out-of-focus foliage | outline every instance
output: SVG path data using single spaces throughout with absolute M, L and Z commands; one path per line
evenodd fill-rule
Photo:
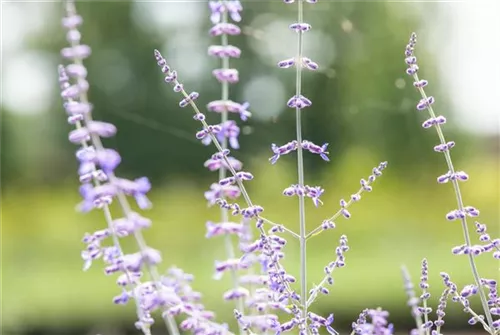
M 409 164 L 427 167 L 438 159 L 427 147 L 436 141 L 419 129 L 420 117 L 414 110 L 416 95 L 404 73 L 403 49 L 414 22 L 400 19 L 389 3 L 379 2 L 332 2 L 326 1 L 306 12 L 306 18 L 320 34 L 318 44 L 311 47 L 313 57 L 322 53 L 321 38 L 328 38 L 324 45 L 332 50 L 330 64 L 321 67 L 321 74 L 305 75 L 304 92 L 314 103 L 304 114 L 304 130 L 306 138 L 318 142 L 328 142 L 333 156 L 338 158 L 354 145 L 369 148 L 389 160 L 397 169 L 405 171 Z M 118 148 L 127 163 L 121 168 L 124 173 L 134 175 L 144 174 L 156 181 L 180 174 L 188 174 L 198 179 L 206 175 L 199 161 L 210 152 L 196 141 L 193 134 L 197 125 L 176 106 L 178 98 L 165 86 L 152 56 L 153 48 L 167 49 L 164 52 L 174 68 L 180 59 L 169 57 L 169 50 L 175 50 L 174 56 L 184 55 L 183 49 L 205 53 L 207 45 L 218 42 L 206 33 L 208 21 L 202 25 L 196 22 L 186 24 L 187 28 L 149 33 L 133 19 L 136 11 L 141 11 L 148 3 L 116 2 L 80 2 L 78 8 L 85 21 L 82 29 L 83 41 L 93 47 L 93 54 L 86 63 L 89 70 L 90 94 L 96 117 L 117 124 L 120 134 L 108 144 Z M 73 146 L 66 142 L 67 128 L 59 100 L 55 96 L 53 109 L 30 120 L 11 115 L 2 123 L 6 131 L 2 154 L 9 163 L 3 170 L 5 183 L 23 180 L 15 171 L 25 171 L 22 148 L 32 145 L 29 141 L 19 147 L 16 138 L 8 140 L 9 133 L 24 134 L 34 131 L 39 137 L 48 139 L 47 146 L 36 146 L 37 161 L 28 163 L 40 166 L 29 181 L 44 182 L 48 180 L 55 183 L 74 174 Z M 269 41 L 274 35 L 277 22 L 284 27 L 294 20 L 294 12 L 279 1 L 265 2 L 244 2 L 244 35 L 232 38 L 231 42 L 242 49 L 242 59 L 233 62 L 240 72 L 241 82 L 232 88 L 233 100 L 245 100 L 244 90 L 253 78 L 265 75 L 277 76 L 284 84 L 287 98 L 293 94 L 294 86 L 293 71 L 279 71 L 274 65 L 278 60 L 274 54 L 266 55 L 265 46 L 270 43 L 279 45 L 280 41 Z M 255 154 L 269 148 L 271 142 L 282 143 L 290 140 L 294 130 L 294 114 L 285 109 L 284 100 L 277 117 L 252 119 L 245 129 L 252 134 L 242 137 L 242 159 L 246 161 Z M 219 89 L 209 71 L 218 64 L 207 57 L 207 70 L 195 79 L 183 80 L 189 89 L 200 91 L 202 105 L 220 96 Z M 30 47 L 56 54 L 65 44 L 63 32 L 55 22 L 47 25 L 47 33 L 32 38 Z M 186 29 L 191 29 L 197 38 L 172 44 Z M 158 10 L 169 11 L 183 3 L 167 3 L 157 6 Z M 320 167 L 307 156 L 306 166 L 314 171 Z M 273 92 L 258 96 L 262 100 L 270 99 Z M 286 41 L 282 48 L 294 50 Z M 52 178 L 54 168 L 58 171 L 57 178 Z M 432 71 L 427 71 L 428 77 L 432 77 Z M 436 95 L 437 85 L 432 85 Z M 204 3 L 197 4 L 205 9 Z

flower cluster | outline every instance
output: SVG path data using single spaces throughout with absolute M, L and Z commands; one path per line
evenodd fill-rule
M 307 185 L 303 186 L 299 185 L 292 185 L 284 189 L 283 195 L 288 196 L 292 196 L 296 195 L 300 197 L 306 196 L 312 199 L 313 202 L 316 207 L 323 203 L 319 198 L 325 191 L 319 186 L 312 187 Z
M 205 194 L 210 204 L 218 203 L 221 210 L 221 222 L 216 224 L 207 223 L 207 237 L 223 235 L 227 259 L 223 261 L 216 261 L 215 267 L 216 273 L 214 278 L 220 279 L 224 272 L 230 272 L 232 280 L 232 288 L 226 291 L 223 295 L 224 300 L 233 300 L 240 316 L 240 320 L 244 317 L 247 301 L 253 294 L 253 288 L 247 289 L 240 279 L 241 269 L 251 274 L 253 270 L 253 265 L 259 261 L 256 257 L 248 257 L 245 252 L 249 247 L 252 237 L 249 219 L 256 216 L 262 211 L 259 207 L 251 206 L 241 209 L 235 204 L 231 206 L 227 205 L 226 198 L 233 200 L 237 199 L 242 193 L 237 184 L 254 178 L 252 174 L 241 170 L 243 166 L 236 158 L 229 156 L 230 152 L 228 146 L 234 149 L 239 149 L 238 139 L 240 131 L 236 121 L 227 119 L 230 113 L 239 114 L 241 120 L 246 121 L 251 115 L 248 103 L 237 103 L 229 99 L 229 85 L 237 83 L 239 79 L 238 69 L 230 68 L 230 58 L 240 58 L 241 50 L 237 47 L 229 44 L 229 35 L 238 35 L 241 31 L 237 25 L 228 21 L 231 20 L 236 23 L 241 21 L 242 4 L 236 0 L 219 0 L 209 2 L 213 27 L 209 30 L 212 36 L 220 36 L 220 45 L 213 45 L 209 47 L 208 54 L 221 60 L 221 67 L 212 71 L 213 76 L 221 85 L 221 99 L 207 103 L 207 111 L 221 114 L 221 121 L 220 125 L 215 125 L 219 130 L 202 139 L 203 144 L 208 145 L 212 143 L 219 145 L 221 150 L 214 155 L 205 164 L 211 171 L 218 170 L 219 174 L 218 188 L 230 188 L 238 191 L 230 195 L 225 192 Z M 239 239 L 240 251 L 244 253 L 243 257 L 237 257 L 233 239 L 234 235 Z M 242 214 L 241 223 L 230 222 L 228 213 L 231 209 L 233 215 Z M 262 329 L 262 318 L 253 318 L 254 326 L 260 323 Z M 240 329 L 249 328 L 249 326 L 240 324 Z M 236 172 L 228 177 L 227 171 Z
M 271 148 L 274 154 L 269 160 L 274 165 L 280 157 L 287 154 L 297 150 L 299 145 L 297 140 L 293 140 L 281 146 L 277 146 L 274 142 L 271 146 Z M 328 156 L 329 152 L 327 151 L 328 143 L 326 143 L 321 146 L 319 146 L 307 140 L 303 140 L 300 145 L 302 149 L 306 150 L 314 154 L 318 154 L 325 161 L 330 161 Z
M 113 137 L 118 129 L 112 124 L 100 121 L 94 121 L 92 117 L 92 106 L 89 102 L 87 95 L 89 84 L 86 79 L 87 73 L 83 60 L 92 54 L 89 46 L 80 44 L 81 35 L 77 28 L 83 23 L 83 18 L 77 14 L 73 1 L 67 1 L 66 6 L 66 15 L 61 22 L 67 30 L 66 39 L 71 45 L 62 49 L 61 55 L 73 63 L 66 66 L 60 65 L 58 69 L 61 94 L 68 117 L 68 123 L 76 127 L 69 135 L 69 141 L 80 146 L 76 154 L 79 164 L 78 172 L 81 185 L 80 190 L 83 200 L 79 207 L 83 213 L 97 208 L 103 211 L 108 227 L 91 233 L 86 233 L 83 239 L 86 248 L 81 254 L 84 261 L 84 270 L 88 269 L 94 260 L 101 259 L 106 265 L 104 271 L 106 275 L 119 274 L 116 282 L 123 292 L 112 299 L 115 304 L 125 304 L 132 299 L 135 301 L 138 320 L 134 325 L 146 334 L 150 334 L 150 328 L 154 321 L 152 314 L 155 310 L 160 310 L 171 334 L 179 333 L 173 316 L 184 314 L 188 317 L 179 325 L 182 330 L 215 335 L 228 333 L 227 327 L 212 322 L 214 315 L 199 303 L 201 295 L 190 288 L 192 277 L 183 273 L 180 269 L 172 269 L 167 276 L 159 276 L 156 267 L 162 260 L 159 251 L 147 246 L 142 235 L 142 230 L 151 226 L 151 221 L 132 210 L 126 195 L 134 198 L 139 208 L 146 209 L 152 206 L 146 195 L 152 187 L 146 177 L 130 180 L 117 177 L 114 172 L 122 160 L 115 150 L 102 147 L 101 138 Z M 121 248 L 120 237 L 133 236 L 139 248 L 139 252 L 124 254 Z M 109 207 L 116 198 L 123 217 L 113 218 Z M 150 281 L 142 281 L 144 268 L 150 275 Z M 107 239 L 112 239 L 112 246 L 104 245 Z
M 387 319 L 390 314 L 386 311 L 379 308 L 377 309 L 366 309 L 361 312 L 357 320 L 352 323 L 353 334 L 362 335 L 391 335 L 394 333 L 394 329 L 393 324 L 389 323 Z
M 447 122 L 445 116 L 436 116 L 433 106 L 435 98 L 426 94 L 424 88 L 428 85 L 428 81 L 418 77 L 419 68 L 414 51 L 417 41 L 416 33 L 412 33 L 405 50 L 405 62 L 408 66 L 406 72 L 414 81 L 414 86 L 422 97 L 415 107 L 419 111 L 427 111 L 429 118 L 422 124 L 422 128 L 435 128 L 440 142 L 434 147 L 434 151 L 443 154 L 446 162 L 448 171 L 437 178 L 438 183 L 442 184 L 450 182 L 455 192 L 458 208 L 452 210 L 446 214 L 446 219 L 450 221 L 458 220 L 461 224 L 465 240 L 463 244 L 453 247 L 451 252 L 455 255 L 468 255 L 475 284 L 468 285 L 459 293 L 457 293 L 456 285 L 451 282 L 447 274 L 441 274 L 449 291 L 444 293 L 438 308 L 438 321 L 434 322 L 437 328 L 437 333 L 444 322 L 441 319 L 444 314 L 445 300 L 447 295 L 453 296 L 454 301 L 460 302 L 467 312 L 471 313 L 473 317 L 469 323 L 474 324 L 481 321 L 487 331 L 493 334 L 500 329 L 500 320 L 493 321 L 496 309 L 491 310 L 492 296 L 487 297 L 483 288 L 485 280 L 481 279 L 475 263 L 474 257 L 486 252 L 492 252 L 494 258 L 500 259 L 500 239 L 492 239 L 486 232 L 486 225 L 476 222 L 476 231 L 479 235 L 480 244 L 472 245 L 467 219 L 469 216 L 474 218 L 480 215 L 479 210 L 472 206 L 465 206 L 461 194 L 459 182 L 466 182 L 470 178 L 466 172 L 455 170 L 449 150 L 455 146 L 455 141 L 446 141 L 441 127 Z M 479 294 L 484 315 L 474 316 L 475 313 L 469 308 L 468 296 Z M 429 295 L 422 286 L 427 284 L 423 280 L 421 286 L 425 290 L 422 299 L 425 305 L 419 310 L 424 314 L 425 322 L 421 327 L 428 333 L 433 323 L 426 318 L 431 309 L 426 307 L 425 303 Z M 422 278 L 427 278 L 427 264 L 424 260 L 422 271 Z M 486 285 L 487 289 L 491 287 Z

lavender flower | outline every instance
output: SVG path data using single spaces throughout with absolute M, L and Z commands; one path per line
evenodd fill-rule
M 235 171 L 242 169 L 242 163 L 229 155 L 228 145 L 233 149 L 239 149 L 238 137 L 240 133 L 240 129 L 235 121 L 227 119 L 229 111 L 240 114 L 241 120 L 246 120 L 252 114 L 246 110 L 250 107 L 247 103 L 239 104 L 229 100 L 229 84 L 236 84 L 239 80 L 238 70 L 229 67 L 229 58 L 239 58 L 242 50 L 234 46 L 228 44 L 228 35 L 237 35 L 242 31 L 235 25 L 228 22 L 230 17 L 234 22 L 240 22 L 242 18 L 240 14 L 243 8 L 239 1 L 227 0 L 225 1 L 209 1 L 209 6 L 211 13 L 211 20 L 214 25 L 209 31 L 212 36 L 221 36 L 221 45 L 214 45 L 209 47 L 208 54 L 221 59 L 221 68 L 213 70 L 212 74 L 221 85 L 221 100 L 211 102 L 207 105 L 207 109 L 221 114 L 221 123 L 216 126 L 220 130 L 202 138 L 203 144 L 208 145 L 213 141 L 220 145 L 219 153 L 212 156 L 212 161 L 204 163 L 211 171 L 219 170 L 219 187 L 231 187 L 237 182 L 253 180 L 252 174 L 242 171 L 238 172 L 232 176 L 227 176 L 227 170 Z M 232 288 L 225 292 L 223 296 L 224 300 L 234 300 L 240 313 L 244 314 L 244 301 L 251 293 L 239 283 L 239 270 L 245 270 L 251 268 L 253 262 L 236 258 L 233 242 L 231 235 L 241 237 L 245 235 L 243 223 L 238 225 L 229 222 L 228 208 L 221 206 L 221 222 L 218 226 L 207 223 L 207 237 L 219 235 L 224 235 L 224 241 L 226 252 L 227 260 L 222 262 L 216 262 L 216 274 L 214 278 L 220 278 L 225 270 L 231 271 Z M 238 191 L 232 194 L 218 193 L 216 202 L 228 198 L 234 199 L 240 196 L 239 188 L 235 187 Z M 204 117 L 199 117 L 200 113 L 196 113 L 197 119 L 204 122 Z M 211 204 L 214 199 L 208 199 Z M 240 332 L 244 329 L 240 326 Z
M 292 141 L 287 143 L 283 145 L 278 147 L 275 143 L 272 144 L 271 148 L 274 154 L 269 160 L 270 160 L 272 164 L 275 164 L 279 158 L 283 155 L 285 155 L 297 150 L 298 146 L 299 146 L 297 140 Z M 329 160 L 328 156 L 329 152 L 325 150 L 327 150 L 328 143 L 326 143 L 321 146 L 319 146 L 309 141 L 303 140 L 301 144 L 302 149 L 307 150 L 314 154 L 318 154 L 324 160 L 328 162 Z
M 428 81 L 420 79 L 417 74 L 419 70 L 417 59 L 414 54 L 414 50 L 417 42 L 417 37 L 415 33 L 412 33 L 408 44 L 405 51 L 405 62 L 408 66 L 406 73 L 413 78 L 415 87 L 419 91 L 421 98 L 417 105 L 417 110 L 421 111 L 426 110 L 430 118 L 421 125 L 425 128 L 435 128 L 440 142 L 433 150 L 443 153 L 447 166 L 448 172 L 438 178 L 438 183 L 445 183 L 450 181 L 454 189 L 458 208 L 449 212 L 446 216 L 449 221 L 457 220 L 461 222 L 462 230 L 464 234 L 465 244 L 452 250 L 454 254 L 467 254 L 470 262 L 471 268 L 475 283 L 474 284 L 477 288 L 490 333 L 494 333 L 493 319 L 490 311 L 488 307 L 488 300 L 480 282 L 480 276 L 475 263 L 474 257 L 486 251 L 485 246 L 472 246 L 467 221 L 467 217 L 476 217 L 480 214 L 477 209 L 471 206 L 465 206 L 462 197 L 458 181 L 465 181 L 469 179 L 468 175 L 462 171 L 456 171 L 452 162 L 450 150 L 456 144 L 452 141 L 446 141 L 441 126 L 446 123 L 446 118 L 442 116 L 436 116 L 433 107 L 435 101 L 434 97 L 428 96 L 423 88 L 428 85 Z M 492 247 L 489 251 L 493 251 Z
M 111 124 L 92 120 L 91 115 L 91 108 L 86 95 L 89 85 L 86 79 L 87 72 L 81 61 L 90 55 L 90 47 L 79 44 L 81 36 L 77 29 L 83 22 L 82 18 L 76 14 L 74 4 L 68 0 L 66 4 L 66 16 L 63 20 L 63 26 L 68 29 L 67 40 L 72 46 L 61 51 L 62 56 L 75 62 L 67 67 L 59 66 L 59 81 L 66 111 L 70 116 L 67 121 L 77 128 L 69 134 L 69 139 L 72 143 L 80 144 L 82 148 L 77 153 L 77 157 L 80 162 L 79 174 L 80 180 L 83 184 L 79 190 L 84 199 L 79 207 L 83 211 L 87 211 L 97 208 L 103 210 L 108 225 L 108 229 L 85 234 L 84 243 L 88 246 L 82 253 L 82 257 L 85 262 L 84 270 L 88 269 L 94 260 L 101 258 L 107 263 L 106 273 L 122 271 L 125 277 L 120 281 L 136 286 L 140 285 L 140 271 L 143 263 L 148 263 L 151 267 L 160 260 L 155 250 L 143 246 L 141 253 L 130 255 L 123 255 L 116 230 L 109 208 L 114 197 L 118 198 L 127 221 L 132 222 L 137 222 L 124 195 L 123 186 L 113 172 L 121 160 L 117 152 L 103 147 L 99 138 L 113 136 L 116 132 L 116 127 Z M 149 320 L 140 327 L 145 334 L 149 334 L 149 327 L 152 323 L 147 313 L 137 300 L 137 313 L 139 320 Z M 146 226 L 130 224 L 127 231 L 141 236 L 140 230 Z M 125 303 L 134 295 L 122 295 L 118 298 L 113 299 L 117 303 Z M 102 246 L 102 242 L 108 237 L 113 237 L 113 247 Z M 75 78 L 75 83 L 71 85 L 71 78 Z
M 357 321 L 352 324 L 353 332 L 352 334 L 365 335 L 392 335 L 394 331 L 393 324 L 390 324 L 387 319 L 389 315 L 388 312 L 379 308 L 377 309 L 367 309 L 362 312 L 359 317 Z
M 459 303 L 462 305 L 464 312 L 465 312 L 471 315 L 471 317 L 468 321 L 469 325 L 474 325 L 478 323 L 482 324 L 482 325 L 486 331 L 492 334 L 499 328 L 500 324 L 497 320 L 492 323 L 494 328 L 492 330 L 485 320 L 484 315 L 480 315 L 474 312 L 471 307 L 468 298 L 469 295 L 475 291 L 477 293 L 477 288 L 473 285 L 466 286 L 460 293 L 458 290 L 456 284 L 452 282 L 450 277 L 446 272 L 441 272 L 441 276 L 444 284 L 447 288 L 447 296 L 451 296 L 453 302 Z M 439 324 L 443 322 L 439 322 L 437 325 L 439 328 Z M 440 300 L 440 306 L 442 303 L 440 298 Z
M 84 270 L 88 269 L 95 260 L 101 258 L 106 265 L 104 270 L 106 274 L 120 273 L 117 282 L 122 292 L 112 299 L 115 304 L 125 304 L 131 299 L 135 300 L 138 320 L 135 325 L 145 334 L 150 334 L 150 328 L 154 321 L 150 314 L 159 309 L 170 333 L 174 335 L 180 334 L 171 311 L 182 306 L 184 312 L 188 317 L 183 323 L 192 321 L 195 327 L 180 327 L 186 330 L 190 329 L 197 333 L 202 329 L 207 334 L 228 334 L 227 328 L 215 324 L 201 305 L 197 304 L 195 308 L 189 307 L 190 297 L 181 295 L 187 291 L 176 290 L 158 274 L 156 267 L 162 260 L 160 252 L 146 245 L 141 230 L 151 226 L 151 221 L 132 211 L 126 195 L 133 196 L 141 209 L 149 208 L 151 204 L 146 195 L 152 187 L 146 177 L 133 180 L 118 178 L 113 172 L 122 160 L 115 150 L 103 148 L 101 137 L 110 137 L 115 135 L 117 131 L 116 127 L 109 123 L 92 120 L 92 105 L 88 102 L 87 92 L 90 86 L 86 80 L 87 71 L 82 61 L 90 55 L 90 47 L 80 44 L 81 35 L 77 29 L 84 21 L 77 13 L 73 1 L 66 1 L 66 16 L 63 20 L 63 26 L 68 30 L 67 39 L 71 46 L 63 49 L 60 54 L 73 62 L 67 66 L 59 65 L 59 82 L 65 109 L 69 116 L 68 123 L 74 125 L 76 129 L 69 133 L 69 141 L 81 146 L 76 155 L 80 165 L 78 171 L 81 184 L 80 190 L 83 200 L 79 207 L 83 212 L 98 209 L 102 210 L 107 223 L 107 228 L 90 233 L 86 233 L 83 240 L 87 247 L 81 255 L 85 263 Z M 140 251 L 130 254 L 124 254 L 119 239 L 132 234 Z M 123 217 L 114 220 L 109 207 L 115 198 L 118 201 Z M 150 275 L 152 281 L 141 281 L 144 268 Z M 112 246 L 103 245 L 107 238 L 112 238 Z
M 309 141 L 303 141 L 302 137 L 301 116 L 302 109 L 311 106 L 312 102 L 302 94 L 302 69 L 305 62 L 303 51 L 303 34 L 312 28 L 311 26 L 303 21 L 303 1 L 299 0 L 297 3 L 297 22 L 290 25 L 290 29 L 297 33 L 297 57 L 278 62 L 278 67 L 283 68 L 296 67 L 296 85 L 295 94 L 287 101 L 287 106 L 295 109 L 296 119 L 296 138 L 285 147 L 272 147 L 274 155 L 270 160 L 274 164 L 280 156 L 295 150 L 297 151 L 297 168 L 298 180 L 296 185 L 286 189 L 283 193 L 288 196 L 297 195 L 299 199 L 299 219 L 300 265 L 300 300 L 302 307 L 299 313 L 298 322 L 299 330 L 301 334 L 307 334 L 308 324 L 308 311 L 306 251 L 306 232 L 305 196 L 307 192 L 317 207 L 320 202 L 319 197 L 324 191 L 321 187 L 313 188 L 308 187 L 313 193 L 309 194 L 304 181 L 303 150 L 316 150 Z M 320 147 L 316 153 L 320 154 L 323 159 L 327 160 L 326 147 Z M 308 59 L 309 63 L 315 64 L 310 69 L 318 68 L 317 64 Z M 290 4 L 294 1 L 285 0 L 285 4 Z M 313 324 L 313 329 L 317 328 Z

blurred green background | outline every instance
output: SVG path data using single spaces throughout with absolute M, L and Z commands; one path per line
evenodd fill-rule
M 315 308 L 319 314 L 336 313 L 336 327 L 345 330 L 363 308 L 381 306 L 388 310 L 400 333 L 412 328 L 399 268 L 405 263 L 418 281 L 421 258 L 428 257 L 434 306 L 442 289 L 438 272 L 447 271 L 460 286 L 472 281 L 466 257 L 453 257 L 449 249 L 464 242 L 459 223 L 446 221 L 443 215 L 456 207 L 451 185 L 437 185 L 434 178 L 446 172 L 444 158 L 431 150 L 438 140 L 433 130 L 424 131 L 420 125 L 426 116 L 415 111 L 418 95 L 404 73 L 403 51 L 411 30 L 421 31 L 418 52 L 423 76 L 431 81 L 428 89 L 437 99 L 436 109 L 450 119 L 445 129 L 448 138 L 458 142 L 452 153 L 457 169 L 467 171 L 472 181 L 462 185 L 465 203 L 481 209 L 481 222 L 488 223 L 491 234 L 498 237 L 500 194 L 498 134 L 485 124 L 463 127 L 478 111 L 457 112 L 448 83 L 439 66 L 443 57 L 429 46 L 442 50 L 450 40 L 452 13 L 461 4 L 321 1 L 316 6 L 306 6 L 305 19 L 315 28 L 305 35 L 305 54 L 320 64 L 321 72 L 305 73 L 303 94 L 314 102 L 304 113 L 304 137 L 316 143 L 330 142 L 331 163 L 325 164 L 316 156 L 306 155 L 306 182 L 311 185 L 321 185 L 326 189 L 320 209 L 307 205 L 307 228 L 312 229 L 338 209 L 338 201 L 359 189 L 359 178 L 366 178 L 380 161 L 389 160 L 389 167 L 375 184 L 373 191 L 352 207 L 350 221 L 338 220 L 336 229 L 311 240 L 308 251 L 309 285 L 320 282 L 323 266 L 332 259 L 340 235 L 347 234 L 351 248 L 347 255 L 347 266 L 336 274 L 330 296 L 321 298 Z M 2 334 L 119 334 L 132 329 L 134 317 L 133 305 L 113 307 L 110 299 L 119 292 L 112 278 L 105 278 L 99 263 L 84 274 L 80 257 L 82 234 L 104 227 L 103 215 L 97 211 L 84 215 L 73 210 L 79 201 L 74 148 L 67 140 L 68 126 L 58 93 L 56 66 L 60 62 L 59 49 L 66 46 L 60 20 L 63 11 L 61 3 L 2 2 L 3 51 L 1 116 Z M 218 209 L 208 208 L 202 194 L 217 177 L 203 168 L 203 162 L 215 151 L 200 144 L 193 135 L 197 128 L 190 111 L 178 109 L 178 97 L 165 86 L 151 52 L 157 47 L 177 70 L 186 88 L 200 92 L 200 106 L 220 97 L 220 89 L 209 73 L 219 62 L 206 56 L 206 48 L 220 40 L 208 37 L 209 24 L 207 2 L 105 2 L 89 1 L 76 3 L 84 19 L 83 42 L 91 45 L 94 54 L 85 62 L 89 69 L 90 98 L 95 107 L 95 118 L 117 124 L 120 133 L 104 144 L 118 149 L 124 160 L 117 173 L 125 177 L 149 176 L 153 183 L 153 209 L 143 214 L 153 219 L 154 227 L 145 233 L 148 244 L 163 251 L 163 270 L 174 264 L 196 275 L 194 287 L 204 293 L 204 304 L 218 313 L 218 320 L 232 320 L 233 304 L 222 302 L 221 295 L 230 281 L 213 281 L 213 260 L 225 258 L 221 240 L 204 240 L 205 221 L 218 219 Z M 242 127 L 241 150 L 235 154 L 256 177 L 247 185 L 254 202 L 265 207 L 266 217 L 298 231 L 296 199 L 280 196 L 283 189 L 296 181 L 295 155 L 284 156 L 275 167 L 268 164 L 270 142 L 282 144 L 295 138 L 295 114 L 283 106 L 294 90 L 294 71 L 276 70 L 275 62 L 294 55 L 296 36 L 286 29 L 295 18 L 295 7 L 272 1 L 244 1 L 242 35 L 229 40 L 244 51 L 241 58 L 230 62 L 240 71 L 240 83 L 230 87 L 233 101 L 250 101 L 254 117 Z M 458 305 L 450 304 L 447 319 L 452 330 L 472 330 Z M 482 277 L 497 278 L 499 265 L 489 254 L 477 259 Z M 285 264 L 293 274 L 298 270 L 298 243 L 289 239 Z M 134 242 L 125 240 L 126 250 L 134 251 Z M 486 82 L 471 82 L 477 91 Z M 498 114 L 490 115 L 492 122 L 498 121 Z M 218 115 L 210 115 L 210 121 L 216 122 Z M 165 333 L 158 322 L 157 333 Z

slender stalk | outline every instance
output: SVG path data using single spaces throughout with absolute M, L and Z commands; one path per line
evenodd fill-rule
M 477 267 L 474 260 L 474 256 L 470 253 L 466 256 L 468 257 L 470 266 L 475 283 L 478 288 L 480 299 L 489 327 L 493 331 L 493 325 L 492 327 L 493 320 L 488 305 L 488 300 L 481 284 L 480 277 Z M 458 210 L 463 212 L 464 206 L 460 188 L 457 180 L 452 178 L 451 182 L 455 193 Z M 461 218 L 461 224 L 465 243 L 469 248 L 471 245 L 471 241 L 466 217 Z M 444 151 L 444 156 L 449 170 L 452 175 L 455 171 L 449 150 Z M 446 144 L 445 137 L 439 124 L 436 124 L 435 127 L 441 144 Z M 433 118 L 437 117 L 431 105 L 430 104 L 427 108 L 429 115 Z M 423 99 L 427 99 L 427 96 L 423 88 L 419 87 L 418 89 Z M 414 73 L 413 77 L 416 82 L 420 81 L 418 75 Z
M 224 237 L 225 250 L 228 258 L 235 258 L 235 252 L 231 234 L 226 234 Z M 229 84 L 226 80 L 221 83 L 221 97 L 223 101 L 229 100 Z M 231 275 L 233 288 L 238 288 L 239 284 L 239 276 L 236 269 L 231 269 Z M 235 302 L 236 307 L 241 314 L 245 316 L 243 298 L 239 298 Z M 226 223 L 229 219 L 228 209 L 222 207 L 220 208 L 221 214 L 221 221 Z M 222 164 L 219 170 L 219 180 L 224 179 L 227 174 L 227 170 Z M 222 57 L 222 68 L 225 70 L 229 69 L 229 57 Z M 221 34 L 221 43 L 223 47 L 228 46 L 228 38 L 227 34 Z M 223 124 L 228 121 L 228 111 L 224 110 L 221 114 L 221 123 Z M 228 140 L 226 136 L 224 136 L 220 147 L 224 150 L 228 148 Z M 222 14 L 222 23 L 224 24 L 228 23 L 228 11 L 224 10 Z M 245 333 L 241 324 L 239 322 L 238 324 L 241 335 Z
M 117 198 L 123 213 L 126 218 L 131 219 L 132 210 L 124 193 L 118 189 L 117 194 Z M 179 335 L 179 331 L 174 318 L 167 313 L 163 313 L 165 323 L 169 331 L 169 335 Z M 157 290 L 161 291 L 162 287 L 160 276 L 155 266 L 147 262 L 147 268 L 152 280 L 155 282 L 155 286 Z M 141 253 L 146 252 L 147 245 L 140 230 L 135 230 L 134 235 L 135 239 Z M 91 132 L 91 141 L 96 150 L 101 151 L 105 149 L 100 138 L 97 134 Z M 76 9 L 73 1 L 67 1 L 66 8 L 68 15 L 76 15 Z M 117 178 L 113 172 L 108 172 L 107 176 L 111 184 L 116 182 Z M 80 96 L 80 103 L 89 103 L 89 101 L 86 93 L 82 93 Z M 84 116 L 84 122 L 87 124 L 93 121 L 90 113 L 86 113 Z M 83 66 L 82 59 L 76 57 L 72 59 L 74 63 Z M 79 42 L 71 42 L 72 47 L 76 47 Z M 77 78 L 79 82 L 84 80 L 81 78 Z
M 304 319 L 306 332 L 308 332 L 307 327 L 307 277 L 306 236 L 306 224 L 305 201 L 305 195 L 299 195 L 299 231 L 300 253 L 300 295 L 302 307 L 302 318 Z M 296 107 L 296 139 L 299 144 L 297 150 L 297 162 L 298 186 L 302 188 L 304 187 L 304 172 L 303 159 L 302 140 L 301 108 Z M 298 33 L 297 46 L 297 56 L 296 77 L 296 95 L 297 97 L 301 95 L 302 66 L 303 46 L 303 34 L 300 30 Z M 303 0 L 298 0 L 298 24 L 303 23 Z

